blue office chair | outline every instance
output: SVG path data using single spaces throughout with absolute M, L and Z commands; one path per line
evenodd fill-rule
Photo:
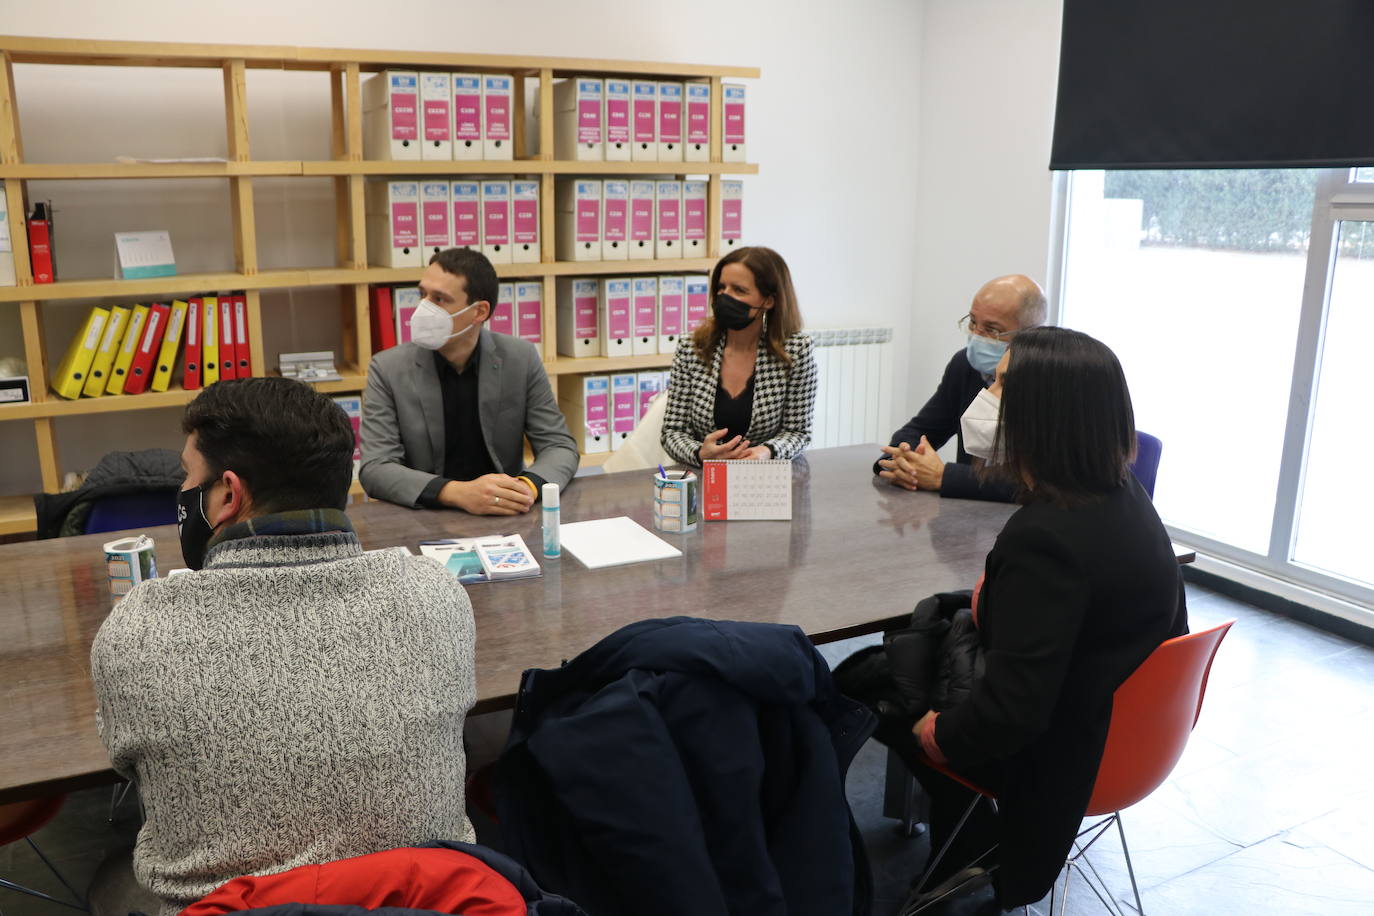
M 106 496 L 92 502 L 84 527 L 85 534 L 145 528 L 173 524 L 177 521 L 176 490 L 151 490 Z
M 1161 440 L 1147 433 L 1137 430 L 1137 457 L 1131 469 L 1149 496 L 1153 499 L 1154 490 L 1162 448 Z

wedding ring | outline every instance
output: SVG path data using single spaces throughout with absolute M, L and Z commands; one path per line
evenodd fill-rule
M 495 505 L 499 505 L 500 501 L 500 497 L 495 495 L 493 504 Z

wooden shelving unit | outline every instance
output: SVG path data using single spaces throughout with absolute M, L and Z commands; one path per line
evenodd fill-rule
M 0 497 L 0 535 L 21 534 L 34 531 L 36 527 L 36 516 L 33 500 L 27 496 L 12 496 L 10 497 Z
M 117 163 L 17 164 L 0 165 L 0 179 L 49 180 L 164 179 L 250 177 L 313 177 L 350 176 L 500 174 L 527 175 L 562 174 L 591 175 L 658 175 L 681 171 L 666 167 L 691 165 L 688 175 L 758 174 L 758 164 L 710 162 L 676 163 L 645 162 L 584 162 L 557 160 L 522 159 L 495 161 L 277 161 L 207 163 Z
M 269 369 L 262 336 L 262 290 L 329 287 L 339 290 L 342 352 L 338 354 L 342 381 L 316 384 L 324 392 L 354 392 L 363 390 L 371 347 L 368 313 L 368 284 L 416 282 L 422 270 L 371 267 L 367 260 L 363 190 L 368 176 L 465 174 L 539 176 L 541 199 L 541 262 L 496 266 L 499 277 L 542 279 L 545 289 L 543 338 L 545 367 L 550 376 L 667 367 L 672 355 L 573 359 L 556 354 L 556 277 L 710 271 L 718 255 L 721 175 L 757 175 L 757 164 L 722 162 L 720 124 L 721 80 L 759 77 L 758 68 L 531 56 L 257 46 L 65 40 L 0 35 L 0 177 L 5 183 L 18 286 L 0 288 L 0 308 L 18 308 L 33 402 L 0 406 L 0 420 L 33 422 L 44 490 L 57 491 L 62 475 L 54 424 L 55 418 L 180 406 L 196 395 L 176 387 L 166 392 L 65 400 L 47 390 L 51 366 L 61 355 L 48 353 L 43 335 L 43 307 L 57 300 L 163 297 L 226 289 L 245 289 L 253 363 L 260 373 Z M 33 284 L 25 224 L 29 181 L 171 179 L 217 179 L 229 182 L 234 271 L 141 280 L 78 279 L 49 284 Z M 13 76 L 14 64 L 83 65 L 93 67 L 214 68 L 223 73 L 227 159 L 222 162 L 26 163 Z M 368 161 L 363 158 L 361 76 L 387 68 L 508 73 L 516 79 L 514 161 Z M 581 75 L 621 75 L 708 81 L 712 84 L 711 146 L 709 162 L 582 162 L 554 160 L 553 79 Z M 708 258 L 597 262 L 555 261 L 554 177 L 561 175 L 643 175 L 708 176 Z M 329 73 L 332 160 L 253 161 L 248 126 L 246 72 L 253 68 Z M 252 180 L 295 176 L 333 179 L 336 219 L 335 264 L 284 270 L 259 270 Z M 28 497 L 0 498 L 0 535 L 31 530 L 35 521 Z M 523 114 L 526 84 L 539 83 L 539 154 L 529 155 Z

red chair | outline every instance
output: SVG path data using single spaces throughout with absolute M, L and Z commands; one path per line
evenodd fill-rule
M 74 904 L 0 878 L 0 888 L 12 890 L 79 910 L 85 910 L 86 906 L 82 897 L 61 874 L 31 839 L 31 835 L 41 828 L 55 816 L 65 800 L 65 796 L 59 795 L 29 801 L 0 805 L 0 848 L 23 839 L 27 841 L 31 848 L 78 902 Z
M 1191 732 L 1200 715 L 1210 668 L 1220 643 L 1235 621 L 1231 620 L 1206 630 L 1177 637 L 1162 643 L 1114 693 L 1112 714 L 1104 752 L 1085 817 L 1107 817 L 1080 831 L 1065 869 L 1063 899 L 1066 906 L 1070 875 L 1076 870 L 1108 911 L 1120 914 L 1101 878 L 1086 857 L 1087 850 L 1115 824 L 1119 834 L 1138 913 L 1144 915 L 1121 819 L 1121 811 L 1144 799 L 1168 778 L 1184 751 Z M 995 802 L 995 795 L 967 781 L 943 765 L 927 760 L 927 765 Z M 929 876 L 954 840 L 952 835 L 925 869 Z M 912 916 L 943 900 L 945 896 L 924 900 L 908 914 Z M 954 831 L 956 836 L 980 799 L 974 798 Z M 1056 894 L 1052 888 L 1050 914 L 1055 914 Z M 916 892 L 925 884 L 924 876 Z

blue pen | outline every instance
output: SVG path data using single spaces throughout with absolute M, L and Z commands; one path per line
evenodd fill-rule
M 660 475 L 664 480 L 668 479 L 666 471 L 660 462 L 658 468 Z

